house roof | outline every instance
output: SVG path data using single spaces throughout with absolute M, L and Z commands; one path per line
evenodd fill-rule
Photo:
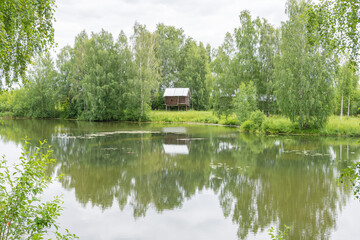
M 164 93 L 163 97 L 182 96 L 188 96 L 188 93 L 189 95 L 190 89 L 188 88 L 166 88 Z

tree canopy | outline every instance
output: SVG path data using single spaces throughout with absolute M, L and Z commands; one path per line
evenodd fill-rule
M 318 4 L 312 4 L 308 6 L 306 14 L 307 13 L 309 20 L 307 23 L 307 27 L 308 39 L 310 44 L 321 44 L 334 51 L 344 53 L 349 55 L 354 63 L 359 57 L 360 46 L 359 45 L 360 33 L 359 29 L 360 25 L 360 4 L 358 1 L 346 0 L 320 0 Z
M 54 44 L 54 31 L 53 27 L 55 2 L 54 0 L 2 0 L 0 3 L 0 78 L 6 78 L 6 85 L 11 85 L 13 82 L 18 80 L 19 76 L 24 75 L 26 67 L 31 60 L 31 57 L 38 51 L 44 51 Z

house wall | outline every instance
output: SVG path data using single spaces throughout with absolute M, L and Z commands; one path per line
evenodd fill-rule
M 178 104 L 178 97 L 165 97 L 165 104 L 169 106 L 177 106 Z
M 165 97 L 165 104 L 168 106 L 176 106 L 180 105 L 184 106 L 185 105 L 190 107 L 190 97 L 188 96 L 173 96 L 171 97 Z

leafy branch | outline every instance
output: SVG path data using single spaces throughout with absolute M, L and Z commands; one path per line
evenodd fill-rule
M 72 239 L 77 238 L 74 234 L 70 234 L 69 231 L 64 235 L 58 232 L 59 227 L 56 221 L 62 210 L 61 204 L 64 203 L 58 195 L 53 200 L 46 202 L 41 202 L 41 196 L 48 185 L 54 180 L 46 175 L 47 165 L 55 163 L 55 159 L 51 158 L 52 154 L 51 147 L 46 145 L 46 141 L 42 142 L 40 140 L 40 145 L 30 152 L 29 149 L 29 142 L 25 141 L 25 146 L 20 158 L 20 164 L 15 164 L 12 169 L 7 163 L 4 155 L 0 161 L 0 240 L 15 239 L 42 239 L 48 232 L 51 228 L 55 229 L 55 234 L 58 239 Z

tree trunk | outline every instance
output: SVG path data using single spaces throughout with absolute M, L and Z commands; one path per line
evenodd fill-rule
M 341 96 L 341 105 L 340 116 L 340 120 L 342 120 L 343 114 L 343 93 Z
M 348 112 L 347 116 L 349 117 L 350 111 L 350 94 L 348 97 Z
M 141 101 L 140 99 L 141 103 L 140 101 L 141 107 L 140 105 L 141 110 L 140 108 L 141 112 L 141 122 L 143 119 L 143 100 L 144 102 L 143 95 L 143 84 L 142 73 L 142 69 L 141 58 L 140 60 L 139 68 L 140 74 L 140 95 Z

